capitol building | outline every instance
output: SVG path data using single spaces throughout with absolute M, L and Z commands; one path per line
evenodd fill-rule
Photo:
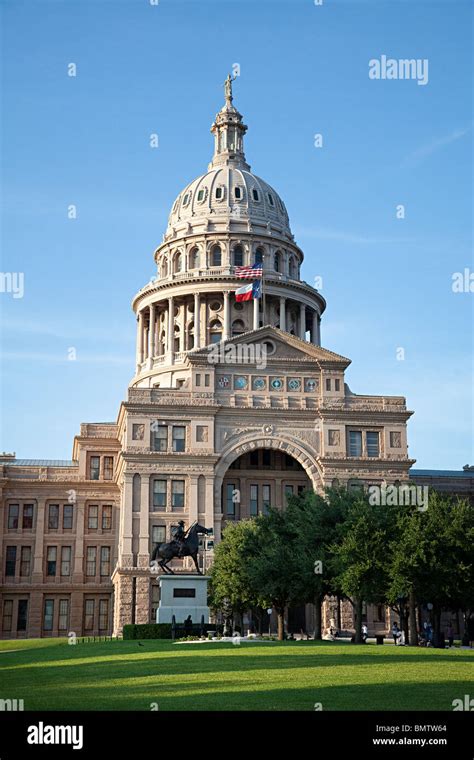
M 225 103 L 211 126 L 215 150 L 207 171 L 186 185 L 173 203 L 162 242 L 155 250 L 156 277 L 136 294 L 132 302 L 137 327 L 135 371 L 115 421 L 82 423 L 73 443 L 72 460 L 25 460 L 8 453 L 0 456 L 1 497 L 0 508 L 0 638 L 78 635 L 120 634 L 125 624 L 154 622 L 160 589 L 149 558 L 156 545 L 170 540 L 178 520 L 213 528 L 213 537 L 203 537 L 199 561 L 204 572 L 212 564 L 214 547 L 227 523 L 263 513 L 271 506 L 283 508 L 289 495 L 337 484 L 351 488 L 372 484 L 434 480 L 428 471 L 409 472 L 414 462 L 407 452 L 407 421 L 411 415 L 403 396 L 370 396 L 352 392 L 347 381 L 350 360 L 324 347 L 322 323 L 326 302 L 322 294 L 304 280 L 304 254 L 294 238 L 284 201 L 272 186 L 251 171 L 244 152 L 245 123 L 233 103 L 231 84 L 227 81 Z M 261 297 L 237 301 L 234 292 L 250 281 L 240 275 L 251 267 L 262 270 Z M 390 612 L 372 608 L 365 611 L 370 629 L 387 630 Z M 312 610 L 288 611 L 288 625 L 311 630 Z M 188 559 L 173 562 L 175 572 L 190 570 Z

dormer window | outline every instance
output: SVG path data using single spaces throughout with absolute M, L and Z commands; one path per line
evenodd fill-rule
M 197 197 L 197 201 L 199 202 L 203 202 L 205 198 L 205 191 L 206 190 L 202 189 L 198 191 Z
M 183 199 L 183 206 L 187 206 L 189 202 L 190 196 L 190 194 L 188 193 L 186 193 Z
M 268 200 L 269 202 L 272 207 L 274 206 L 274 202 L 273 197 L 271 193 L 268 193 Z
M 242 198 L 242 189 L 239 187 L 235 187 L 234 192 L 236 201 L 237 200 L 241 200 Z
M 221 187 L 217 187 L 215 192 L 215 196 L 217 200 L 222 200 L 223 196 L 223 188 Z
M 254 201 L 259 202 L 260 200 L 259 194 L 257 189 L 253 188 L 252 191 L 252 197 Z

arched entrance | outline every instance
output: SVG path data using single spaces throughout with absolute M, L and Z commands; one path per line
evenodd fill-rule
M 293 456 L 281 450 L 268 448 L 257 448 L 242 454 L 231 463 L 223 478 L 221 492 L 222 528 L 229 521 L 246 519 L 267 513 L 270 506 L 280 509 L 285 507 L 289 496 L 302 494 L 306 490 L 312 488 L 312 483 L 301 463 Z

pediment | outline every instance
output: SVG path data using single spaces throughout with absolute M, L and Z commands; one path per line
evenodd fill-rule
M 240 363 L 245 363 L 245 350 L 249 347 L 250 364 L 254 363 L 251 347 L 255 346 L 255 353 L 266 351 L 267 361 L 272 364 L 280 362 L 293 361 L 315 364 L 327 367 L 332 366 L 344 369 L 351 363 L 349 359 L 319 346 L 314 345 L 272 326 L 266 326 L 255 330 L 249 331 L 219 344 L 202 348 L 188 353 L 188 358 L 191 363 L 202 363 L 203 358 L 208 360 L 211 355 L 213 364 L 227 363 L 226 358 L 233 353 L 240 355 Z

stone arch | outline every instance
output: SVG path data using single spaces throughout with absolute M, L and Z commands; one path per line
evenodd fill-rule
M 323 487 L 323 480 L 322 473 L 316 461 L 317 452 L 301 441 L 297 441 L 289 436 L 280 435 L 276 437 L 272 437 L 271 425 L 268 425 L 268 433 L 264 429 L 260 435 L 253 434 L 241 438 L 223 449 L 221 456 L 215 468 L 214 481 L 214 514 L 221 514 L 221 489 L 224 478 L 230 465 L 243 454 L 253 450 L 262 449 L 270 449 L 279 450 L 293 457 L 304 469 L 315 490 L 321 491 Z

